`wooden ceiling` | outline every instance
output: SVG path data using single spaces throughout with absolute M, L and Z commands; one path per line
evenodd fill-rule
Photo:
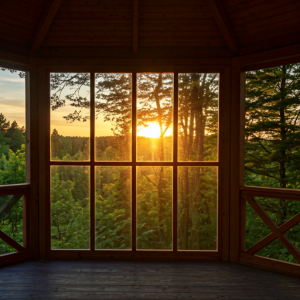
M 248 53 L 300 43 L 300 0 L 294 0 L 173 0 L 28 0 L 0 0 L 0 48 L 35 55 L 46 53 L 48 49 L 96 48 L 131 49 L 133 54 L 147 48 L 151 49 L 163 48 L 212 49 L 224 49 L 224 53 L 239 54 Z

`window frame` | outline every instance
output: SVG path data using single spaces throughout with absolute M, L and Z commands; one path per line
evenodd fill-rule
M 42 188 L 45 193 L 45 204 L 44 211 L 40 211 L 44 216 L 44 235 L 42 239 L 44 256 L 48 258 L 72 258 L 76 257 L 87 258 L 95 258 L 150 259 L 163 258 L 168 259 L 179 258 L 188 260 L 192 259 L 227 260 L 229 253 L 229 243 L 227 235 L 229 236 L 229 142 L 228 138 L 230 127 L 228 122 L 230 110 L 230 71 L 228 67 L 221 66 L 203 67 L 170 67 L 166 68 L 158 67 L 149 68 L 133 67 L 87 67 L 53 66 L 49 67 L 45 66 L 39 71 L 44 79 L 43 105 L 40 106 L 40 114 L 46 115 L 40 137 L 40 152 L 42 147 L 43 155 L 45 162 L 45 175 L 43 180 L 44 184 Z M 95 131 L 94 106 L 93 100 L 95 91 L 95 73 L 132 73 L 132 162 L 96 162 L 94 157 L 95 141 L 90 138 L 90 162 L 72 162 L 50 161 L 50 154 L 50 73 L 60 73 L 90 73 L 91 120 L 90 137 L 94 136 Z M 95 250 L 95 215 L 94 174 L 93 170 L 95 166 L 132 166 L 132 179 L 136 178 L 136 166 L 173 166 L 173 206 L 172 210 L 173 220 L 173 250 L 150 250 L 136 249 L 136 180 L 132 180 L 132 249 L 126 250 Z M 177 162 L 178 102 L 178 73 L 219 73 L 219 124 L 218 147 L 218 162 Z M 217 229 L 218 235 L 217 250 L 177 250 L 177 166 L 218 166 L 218 207 L 217 218 L 218 222 Z M 80 166 L 90 165 L 90 250 L 65 250 L 51 249 L 51 210 L 50 187 L 50 165 Z M 136 112 L 137 90 L 137 73 L 174 73 L 173 134 L 173 162 L 136 162 Z
M 30 140 L 31 136 L 30 117 L 30 66 L 26 64 L 13 62 L 0 59 L 0 67 L 5 68 L 26 72 L 25 83 L 25 117 L 26 137 L 25 135 L 26 142 L 25 146 L 26 164 L 26 182 L 17 184 L 0 185 L 0 196 L 9 195 L 23 195 L 23 246 L 20 246 L 18 243 L 14 242 L 11 246 L 16 249 L 16 252 L 4 254 L 0 255 L 0 266 L 5 265 L 30 258 L 31 254 L 31 240 L 30 227 L 31 223 L 30 216 L 30 205 L 31 197 L 30 199 L 31 181 L 31 145 Z
M 245 253 L 246 200 L 242 196 L 249 195 L 252 197 L 263 197 L 287 199 L 294 200 L 300 200 L 300 190 L 294 189 L 287 189 L 271 187 L 246 186 L 244 177 L 245 145 L 245 72 L 250 71 L 278 66 L 283 64 L 300 63 L 299 51 L 295 52 L 288 47 L 280 49 L 280 51 L 274 50 L 233 58 L 232 65 L 232 72 L 231 79 L 232 83 L 231 116 L 231 164 L 231 182 L 230 187 L 231 191 L 230 208 L 230 213 L 232 216 L 230 223 L 231 238 L 230 247 L 231 251 L 230 256 L 232 261 L 282 272 L 291 275 L 299 276 L 300 272 L 299 266 L 291 263 Z

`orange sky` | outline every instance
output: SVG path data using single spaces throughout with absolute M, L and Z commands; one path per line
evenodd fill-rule
M 20 127 L 25 126 L 25 79 L 19 77 L 18 73 L 11 73 L 8 71 L 4 71 L 0 70 L 0 112 L 6 117 L 7 121 L 13 122 L 14 120 L 18 123 Z

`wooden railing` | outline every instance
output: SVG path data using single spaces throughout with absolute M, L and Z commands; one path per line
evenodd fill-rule
M 2 240 L 11 247 L 17 252 L 4 254 L 0 255 L 0 266 L 8 264 L 22 260 L 30 257 L 30 233 L 29 235 L 30 217 L 29 213 L 30 211 L 30 184 L 18 184 L 16 185 L 12 185 L 0 186 L 0 196 L 14 195 L 7 203 L 6 203 L 0 207 L 0 220 L 3 220 L 6 216 L 16 204 L 21 197 L 23 197 L 23 246 L 21 245 L 12 238 L 2 231 L 0 226 L 0 239 Z
M 300 265 L 295 264 L 254 255 L 260 250 L 267 246 L 277 238 L 290 253 L 299 264 L 300 264 L 300 251 L 295 246 L 287 237 L 285 233 L 300 223 L 300 211 L 294 216 L 279 227 L 259 203 L 255 199 L 255 197 L 271 198 L 289 200 L 300 201 L 300 195 L 299 191 L 291 190 L 287 190 L 285 191 L 273 188 L 247 187 L 241 187 L 240 192 L 240 262 L 275 270 L 294 275 L 300 276 Z M 246 232 L 246 206 L 247 202 L 255 212 L 272 232 L 266 236 L 249 248 L 245 250 Z

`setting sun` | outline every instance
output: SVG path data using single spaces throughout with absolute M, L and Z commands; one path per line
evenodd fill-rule
M 140 136 L 151 138 L 159 138 L 160 136 L 160 128 L 158 124 L 156 123 L 151 123 L 146 127 L 140 127 L 139 126 L 137 135 Z M 170 136 L 172 133 L 172 131 L 169 127 L 164 136 Z

